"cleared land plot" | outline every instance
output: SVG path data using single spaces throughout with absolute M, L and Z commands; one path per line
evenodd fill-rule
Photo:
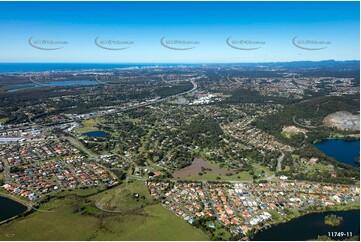
M 324 119 L 324 123 L 328 126 L 330 127 L 334 127 L 341 130 L 360 130 L 360 115 L 353 115 L 352 113 L 343 111 L 338 111 L 340 112 L 336 112 L 329 115 Z
M 211 173 L 217 176 L 220 176 L 228 174 L 226 173 L 234 174 L 234 172 L 217 167 L 212 165 L 208 163 L 202 158 L 196 158 L 192 163 L 191 165 L 176 171 L 173 173 L 173 177 L 176 178 L 181 178 L 179 179 L 190 177 L 197 175 L 201 172 L 206 171 L 207 174 Z

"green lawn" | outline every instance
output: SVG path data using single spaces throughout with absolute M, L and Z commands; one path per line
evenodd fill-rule
M 286 138 L 293 138 L 291 137 L 297 133 L 292 132 L 282 131 L 281 134 Z
M 9 118 L 0 118 L 0 124 L 2 124 L 6 122 Z
M 268 167 L 257 164 L 254 164 L 253 167 L 254 171 L 257 176 L 262 173 L 263 170 L 264 172 L 264 176 L 267 177 L 272 175 L 275 173 Z
M 95 119 L 87 119 L 82 122 L 82 125 L 85 126 L 76 130 L 78 134 L 79 132 L 80 134 L 86 132 L 95 131 L 99 129 L 96 127 L 97 123 Z

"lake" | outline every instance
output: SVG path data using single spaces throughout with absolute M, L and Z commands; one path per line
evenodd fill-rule
M 347 164 L 354 166 L 352 167 L 360 168 L 359 164 L 355 163 L 355 158 L 360 156 L 360 141 L 358 140 L 353 140 L 347 141 L 349 140 L 335 139 L 328 139 L 328 140 L 314 144 L 314 146 L 327 155 L 335 159 L 340 162 Z
M 21 86 L 18 88 L 10 89 L 5 92 L 16 92 L 18 91 L 36 87 L 43 87 L 44 84 L 44 86 L 53 87 L 58 87 L 81 85 L 98 85 L 100 84 L 96 81 L 92 80 L 68 80 L 64 81 L 54 81 L 43 83 L 43 85 L 31 84 L 22 84 L 18 85 Z
M 23 205 L 22 204 L 8 198 L 0 196 L 0 221 L 3 221 L 10 218 L 20 214 L 26 211 L 27 209 L 27 207 Z
M 89 131 L 91 132 L 87 132 L 80 134 L 83 135 L 90 137 L 99 137 L 103 138 L 105 137 L 109 137 L 112 135 L 106 132 L 100 131 Z
M 300 241 L 316 239 L 320 235 L 324 235 L 328 236 L 328 232 L 352 232 L 353 236 L 360 235 L 360 210 L 354 210 L 352 211 L 326 212 L 325 213 L 309 214 L 282 224 L 276 225 L 268 229 L 263 231 L 256 234 L 252 240 L 263 241 L 267 240 L 272 241 L 293 241 L 297 240 Z M 330 214 L 334 214 L 343 217 L 343 221 L 340 226 L 334 227 L 325 224 L 324 221 L 325 216 Z M 347 239 L 345 237 L 334 237 L 331 239 L 342 240 Z

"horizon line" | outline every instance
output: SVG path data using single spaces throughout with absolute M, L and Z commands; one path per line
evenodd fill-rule
M 154 64 L 152 65 L 161 64 L 248 64 L 267 63 L 282 63 L 303 62 L 323 62 L 327 61 L 342 62 L 349 62 L 356 61 L 360 62 L 360 59 L 334 60 L 336 59 L 325 59 L 323 60 L 306 60 L 284 61 L 280 61 L 250 62 L 0 62 L 0 64 Z

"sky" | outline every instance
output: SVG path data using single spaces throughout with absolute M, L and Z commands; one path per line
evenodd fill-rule
M 360 12 L 359 2 L 0 2 L 0 62 L 45 62 L 74 63 L 78 62 L 93 63 L 221 63 L 244 62 L 271 62 L 309 60 L 359 60 Z M 186 41 L 185 44 L 174 43 L 173 40 Z M 127 48 L 115 50 L 113 48 Z

